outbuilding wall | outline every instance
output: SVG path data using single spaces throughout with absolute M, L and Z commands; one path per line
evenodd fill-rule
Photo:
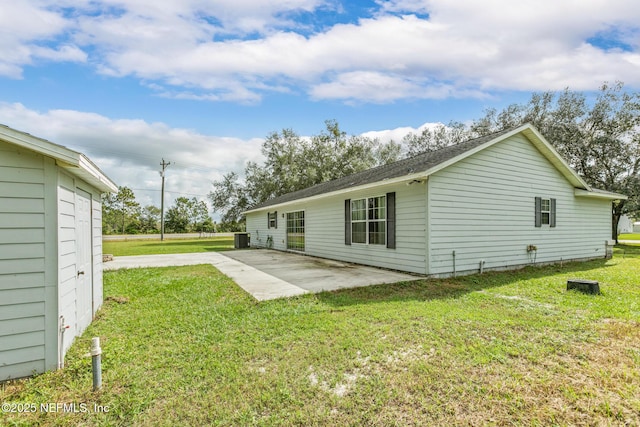
M 45 367 L 45 327 L 47 320 L 48 296 L 55 293 L 55 280 L 46 268 L 45 257 L 48 236 L 46 231 L 45 194 L 52 191 L 45 183 L 45 162 L 42 156 L 0 141 L 0 380 L 30 375 L 34 371 L 43 371 Z
M 51 158 L 0 140 L 0 381 L 22 377 L 56 368 L 61 345 L 64 354 L 83 329 L 77 322 L 77 245 L 75 198 L 79 187 L 91 194 L 91 210 L 92 302 L 92 315 L 102 304 L 102 270 L 101 193 L 89 184 L 63 171 Z M 60 315 L 70 328 L 65 330 L 63 343 L 59 340 Z

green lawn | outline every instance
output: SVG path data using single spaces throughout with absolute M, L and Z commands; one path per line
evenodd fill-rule
M 628 255 L 631 256 L 636 256 L 640 255 L 640 244 L 618 244 L 614 249 L 614 254 L 616 257 L 620 256 L 624 258 Z
M 103 253 L 118 256 L 161 254 L 191 253 L 229 250 L 234 248 L 234 236 L 221 236 L 219 237 L 196 239 L 176 239 L 166 240 L 162 242 L 158 240 L 103 241 Z
M 621 240 L 639 240 L 640 242 L 640 233 L 636 233 L 630 234 L 632 233 L 628 234 L 621 234 L 617 237 Z
M 109 408 L 107 413 L 0 413 L 0 425 L 101 425 L 105 426 L 248 425 L 388 426 L 399 425 L 640 425 L 640 248 L 627 246 L 624 259 L 619 248 L 614 259 L 438 280 L 429 280 L 353 289 L 257 303 L 211 266 L 123 270 L 104 273 L 106 301 L 95 322 L 68 352 L 66 369 L 0 386 L 0 403 L 86 403 L 92 411 L 94 404 Z M 91 359 L 86 357 L 92 336 L 102 337 L 104 389 L 91 392 Z M 595 296 L 565 290 L 567 278 L 599 279 L 603 295 Z

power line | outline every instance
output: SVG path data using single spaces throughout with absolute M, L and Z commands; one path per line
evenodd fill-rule
M 208 197 L 208 194 L 203 194 L 187 193 L 175 191 L 167 190 L 165 190 L 165 193 L 175 194 L 189 196 L 204 197 Z M 149 189 L 131 188 L 131 190 L 138 191 L 155 192 L 159 192 L 162 190 L 156 189 Z

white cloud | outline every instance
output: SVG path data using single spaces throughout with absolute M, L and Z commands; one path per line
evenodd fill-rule
M 416 128 L 408 126 L 382 130 L 370 131 L 364 133 L 361 135 L 373 139 L 377 139 L 384 143 L 386 143 L 392 140 L 397 143 L 401 143 L 404 137 L 409 133 L 420 134 L 425 128 L 434 129 L 445 124 L 438 122 L 427 122 Z
M 90 157 L 102 171 L 118 185 L 133 188 L 139 202 L 143 205 L 153 204 L 160 206 L 160 163 L 162 159 L 171 162 L 166 172 L 166 203 L 169 207 L 175 198 L 182 195 L 207 201 L 206 196 L 212 189 L 212 181 L 221 179 L 224 174 L 235 170 L 242 177 L 246 161 L 262 162 L 261 146 L 264 140 L 260 137 L 244 140 L 238 138 L 206 135 L 186 129 L 172 128 L 163 123 L 150 123 L 143 120 L 129 119 L 113 119 L 99 114 L 69 110 L 52 110 L 45 112 L 34 111 L 19 103 L 0 103 L 0 114 L 3 124 L 81 152 Z M 410 132 L 419 133 L 425 128 L 432 128 L 442 124 L 428 122 L 416 128 L 406 127 L 366 132 L 361 135 L 385 142 L 393 140 L 400 143 L 403 137 Z
M 385 103 L 401 99 L 440 99 L 464 97 L 482 98 L 487 96 L 483 92 L 464 88 L 438 82 L 430 83 L 425 79 L 409 78 L 397 75 L 366 71 L 342 73 L 330 82 L 316 85 L 311 89 L 310 94 L 317 99 L 336 98 L 351 101 L 379 103 Z
M 51 48 L 41 45 L 43 41 L 57 37 L 70 28 L 71 23 L 58 13 L 46 9 L 33 2 L 18 1 L 7 4 L 3 4 L 0 10 L 0 75 L 12 78 L 20 78 L 22 74 L 22 67 L 39 58 L 60 61 L 85 61 L 85 56 L 78 47 L 68 44 L 64 44 L 57 48 Z
M 166 174 L 166 202 L 170 205 L 173 199 L 181 194 L 202 199 L 212 190 L 211 182 L 217 180 L 230 171 L 243 172 L 247 160 L 261 161 L 260 147 L 263 140 L 258 138 L 247 140 L 236 138 L 205 135 L 186 129 L 172 128 L 162 123 L 151 123 L 141 120 L 112 119 L 98 114 L 67 110 L 53 110 L 43 113 L 31 110 L 21 104 L 0 103 L 0 115 L 5 125 L 24 131 L 86 154 L 97 164 L 99 168 L 119 185 L 134 188 L 137 198 L 143 205 L 150 204 L 159 205 L 160 192 L 159 164 L 162 158 L 172 163 Z
M 638 39 L 640 10 L 632 0 L 599 0 L 580 2 L 489 0 L 485 1 L 411 0 L 379 1 L 378 11 L 351 24 L 328 24 L 315 34 L 294 19 L 299 14 L 328 9 L 340 14 L 340 6 L 329 0 L 229 0 L 212 2 L 203 0 L 105 0 L 99 1 L 67 0 L 61 5 L 77 7 L 74 14 L 64 14 L 59 3 L 52 0 L 26 0 L 9 4 L 0 23 L 12 21 L 0 46 L 0 74 L 18 76 L 22 67 L 37 58 L 84 61 L 83 48 L 99 71 L 115 76 L 132 75 L 156 83 L 159 94 L 215 101 L 259 102 L 263 94 L 272 91 L 307 92 L 312 98 L 382 103 L 404 98 L 435 98 L 485 95 L 493 90 L 554 90 L 568 86 L 576 90 L 592 90 L 604 81 L 624 80 L 628 87 L 640 87 L 640 43 Z M 614 37 L 628 49 L 599 48 L 588 43 L 594 37 Z
M 341 74 L 331 82 L 317 85 L 311 90 L 311 95 L 316 98 L 331 98 L 354 99 L 378 103 L 401 98 L 413 97 L 420 92 L 420 85 L 403 78 L 377 72 L 365 71 L 355 71 Z
M 70 45 L 59 46 L 58 50 L 44 47 L 36 46 L 32 47 L 32 54 L 38 58 L 47 59 L 55 61 L 85 62 L 87 58 L 87 54 L 76 46 Z

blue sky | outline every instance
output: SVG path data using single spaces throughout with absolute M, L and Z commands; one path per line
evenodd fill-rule
M 320 132 L 326 119 L 336 119 L 347 133 L 400 139 L 403 134 L 435 122 L 466 121 L 479 117 L 484 109 L 527 100 L 533 91 L 572 89 L 591 93 L 604 82 L 623 81 L 628 91 L 640 88 L 640 9 L 630 0 L 587 1 L 427 0 L 358 1 L 320 0 L 25 0 L 3 3 L 0 14 L 0 122 L 78 150 L 90 156 L 117 184 L 132 187 L 142 204 L 159 204 L 159 163 L 163 157 L 173 163 L 166 175 L 169 200 L 181 194 L 205 197 L 212 183 L 228 171 L 241 172 L 247 160 L 260 160 L 260 143 L 269 132 L 291 127 L 303 136 Z

